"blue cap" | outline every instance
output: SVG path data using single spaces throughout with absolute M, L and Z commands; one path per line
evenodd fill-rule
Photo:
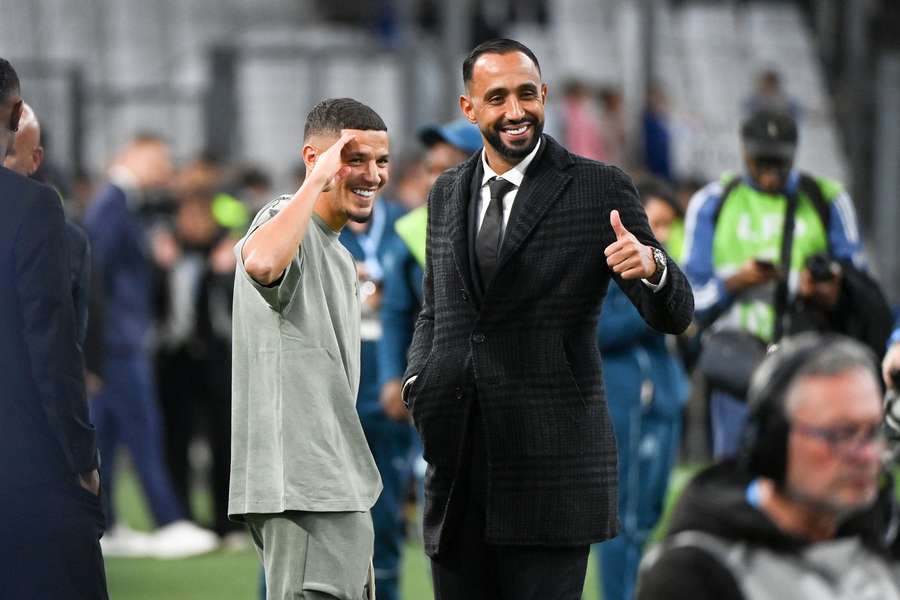
M 424 145 L 428 147 L 438 142 L 445 142 L 469 154 L 482 150 L 483 144 L 481 134 L 477 127 L 464 118 L 460 118 L 448 123 L 429 125 L 419 130 L 419 138 Z

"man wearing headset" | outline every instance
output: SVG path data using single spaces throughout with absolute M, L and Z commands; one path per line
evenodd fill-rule
M 646 556 L 638 586 L 637 600 L 679 598 L 729 600 L 808 598 L 835 599 L 900 598 L 897 563 L 890 555 L 891 534 L 896 528 L 878 500 L 884 450 L 881 391 L 875 359 L 865 347 L 847 338 L 806 334 L 786 340 L 776 352 L 768 356 L 754 375 L 749 396 L 750 413 L 738 459 L 720 462 L 702 472 L 688 487 L 676 508 L 666 540 Z

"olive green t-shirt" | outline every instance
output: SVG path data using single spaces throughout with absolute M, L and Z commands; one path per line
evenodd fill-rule
M 354 261 L 335 233 L 314 212 L 301 246 L 279 282 L 266 287 L 253 280 L 244 269 L 241 254 L 246 239 L 291 200 L 284 195 L 265 206 L 255 218 L 246 236 L 234 246 L 237 259 L 233 306 L 232 375 L 232 444 L 229 516 L 236 517 L 249 513 L 280 513 L 288 510 L 309 511 L 368 511 L 381 492 L 381 481 L 355 408 L 360 372 L 360 305 Z

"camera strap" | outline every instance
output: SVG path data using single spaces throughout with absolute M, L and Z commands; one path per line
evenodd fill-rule
M 781 248 L 780 261 L 781 268 L 775 291 L 774 304 L 775 316 L 773 334 L 771 343 L 777 343 L 783 335 L 784 327 L 784 321 L 788 297 L 792 249 L 798 199 L 798 189 L 786 195 L 787 206 L 785 214 Z

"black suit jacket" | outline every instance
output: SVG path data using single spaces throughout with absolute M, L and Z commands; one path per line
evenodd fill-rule
M 480 153 L 440 176 L 429 195 L 428 238 L 423 307 L 416 325 L 405 379 L 418 374 L 406 396 L 430 467 L 426 478 L 425 547 L 430 556 L 439 552 L 451 501 L 462 477 L 458 476 L 473 399 L 478 400 L 487 456 L 486 541 L 512 545 L 583 545 L 612 537 L 617 531 L 617 459 L 615 441 L 603 391 L 595 328 L 609 279 L 613 276 L 649 324 L 662 332 L 681 333 L 693 318 L 693 295 L 684 274 L 669 260 L 667 284 L 656 294 L 639 281 L 622 281 L 607 267 L 603 249 L 616 239 L 610 223 L 610 211 L 618 208 L 623 224 L 645 244 L 661 247 L 652 235 L 632 183 L 621 170 L 571 154 L 547 135 L 542 148 L 531 164 L 514 203 L 494 278 L 481 290 L 472 258 L 470 208 L 475 175 L 480 171 Z
M 76 474 L 97 468 L 95 434 L 89 421 L 81 354 L 77 343 L 65 220 L 59 196 L 50 188 L 0 167 L 0 210 L 4 211 L 0 224 L 0 416 L 0 471 L 3 475 L 2 491 L 15 490 L 46 481 L 74 480 Z

